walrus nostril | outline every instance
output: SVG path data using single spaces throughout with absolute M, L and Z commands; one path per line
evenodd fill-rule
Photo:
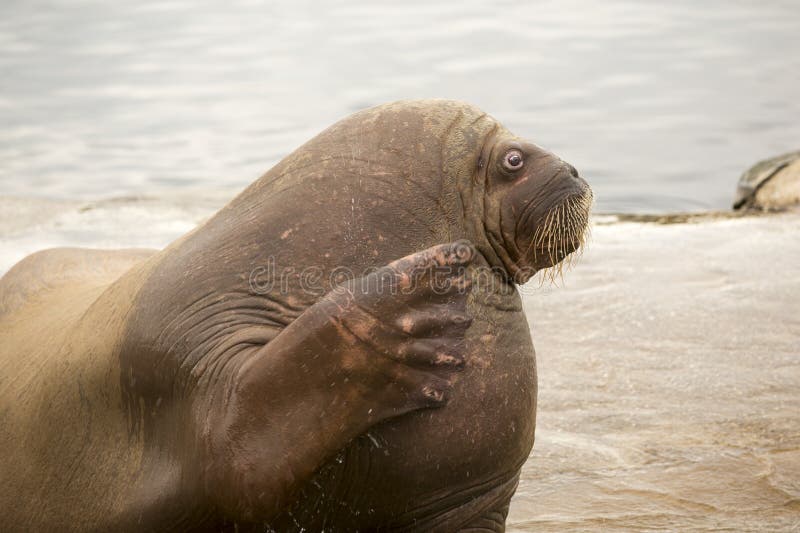
M 575 177 L 579 177 L 579 175 L 577 169 L 573 166 L 568 163 L 565 162 L 564 164 L 571 176 Z

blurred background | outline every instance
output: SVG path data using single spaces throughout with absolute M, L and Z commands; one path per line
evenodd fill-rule
M 643 213 L 729 208 L 738 175 L 757 160 L 800 148 L 800 1 L 784 0 L 635 2 L 576 0 L 519 2 L 429 1 L 250 2 L 156 1 L 119 2 L 67 0 L 45 2 L 5 0 L 0 5 L 0 215 L 0 238 L 6 251 L 57 244 L 112 245 L 124 236 L 127 245 L 162 245 L 191 226 L 320 130 L 355 110 L 399 98 L 442 97 L 468 100 L 494 115 L 514 132 L 550 149 L 577 167 L 595 188 L 598 211 Z M 111 205 L 109 217 L 88 215 L 87 200 L 93 208 Z M 30 231 L 55 216 L 67 217 L 40 233 Z M 133 225 L 149 228 L 141 236 Z

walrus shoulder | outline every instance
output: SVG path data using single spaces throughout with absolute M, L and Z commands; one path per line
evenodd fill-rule
M 0 316 L 19 308 L 35 296 L 69 283 L 79 283 L 102 284 L 111 282 L 137 263 L 151 256 L 157 250 L 145 249 L 131 249 L 109 250 L 74 248 L 54 248 L 36 252 L 24 258 L 13 266 L 0 280 Z

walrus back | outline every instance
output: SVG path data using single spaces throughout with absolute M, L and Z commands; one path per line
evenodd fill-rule
M 105 250 L 74 248 L 54 248 L 36 252 L 26 257 L 13 266 L 0 280 L 0 316 L 20 308 L 33 297 L 42 295 L 51 289 L 70 283 L 88 283 L 104 285 L 110 283 L 135 264 L 153 254 L 155 250 L 139 249 Z
M 0 279 L 0 408 L 8 408 L 12 403 L 28 405 L 30 396 L 35 396 L 46 369 L 55 368 L 48 361 L 58 358 L 81 318 L 105 290 L 126 271 L 153 252 L 143 250 L 126 250 L 114 251 L 68 248 L 43 250 L 24 258 Z M 0 414 L 10 414 L 12 410 L 4 411 L 0 410 Z M 23 421 L 22 425 L 26 426 L 32 421 Z
M 98 473 L 105 467 L 126 473 L 130 463 L 124 415 L 118 408 L 118 375 L 110 353 L 130 295 L 116 296 L 132 283 L 115 283 L 126 272 L 152 254 L 150 250 L 119 250 L 52 249 L 36 253 L 20 261 L 0 281 L 0 428 L 0 448 L 5 452 L 0 458 L 0 511 L 4 524 L 3 530 L 61 530 L 66 523 L 69 530 L 86 529 L 111 508 L 119 488 Z M 76 494 L 84 494 L 93 506 L 73 505 Z M 101 308 L 92 314 L 92 305 Z M 105 458 L 95 462 L 92 457 Z

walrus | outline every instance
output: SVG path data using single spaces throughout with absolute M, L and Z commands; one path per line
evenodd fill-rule
M 582 247 L 592 198 L 590 187 L 569 164 L 542 148 L 515 136 L 490 116 L 465 102 L 418 100 L 391 103 L 355 113 L 330 127 L 281 161 L 202 225 L 162 250 L 46 250 L 23 259 L 0 280 L 0 469 L 0 506 L 5 530 L 386 531 L 502 531 L 521 468 L 533 447 L 537 390 L 534 348 L 516 285 L 559 265 Z

